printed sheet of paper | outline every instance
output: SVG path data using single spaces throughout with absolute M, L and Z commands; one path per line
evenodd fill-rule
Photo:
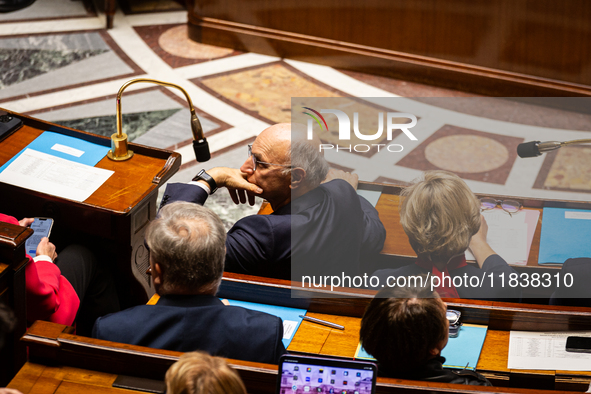
M 585 353 L 578 353 L 568 352 L 565 350 L 566 340 L 568 336 L 576 336 L 591 337 L 591 331 L 578 332 L 574 331 L 566 332 L 535 332 L 511 331 L 510 334 L 508 364 L 508 368 L 515 369 L 552 370 L 583 371 L 591 371 L 591 354 Z
M 0 182 L 6 183 L 52 195 L 80 202 L 85 200 L 97 190 L 114 172 L 81 164 L 27 148 L 7 167 L 0 174 Z
M 533 240 L 533 236 L 536 228 L 539 211 L 535 210 L 528 210 L 524 209 L 516 213 L 511 216 L 501 209 L 494 209 L 481 212 L 487 221 L 488 226 L 487 241 L 493 250 L 497 253 L 510 264 L 526 265 L 529 253 L 529 249 Z M 468 248 L 465 254 L 467 260 L 476 260 Z

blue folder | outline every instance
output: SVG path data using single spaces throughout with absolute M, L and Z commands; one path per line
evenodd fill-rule
M 84 140 L 53 132 L 45 131 L 25 148 L 6 163 L 0 169 L 0 173 L 6 168 L 27 148 L 61 158 L 90 166 L 95 166 L 107 153 L 111 148 L 108 146 L 104 146 L 89 142 Z M 84 152 L 84 153 L 78 157 L 52 148 L 57 144 Z
M 289 338 L 283 338 L 283 343 L 286 349 L 288 347 L 302 321 L 301 315 L 305 315 L 308 310 L 286 307 L 256 303 L 227 299 L 230 305 L 235 306 L 239 306 L 244 308 L 266 313 L 279 317 L 284 321 L 295 321 L 297 324 Z
M 443 366 L 447 368 L 460 369 L 465 369 L 475 370 L 486 336 L 487 331 L 487 327 L 478 325 L 466 324 L 461 326 L 458 337 L 454 338 L 449 338 L 448 342 L 441 355 L 447 359 Z M 376 360 L 371 356 L 359 344 L 355 358 L 371 360 Z
M 591 220 L 591 210 L 557 208 L 543 208 L 541 236 L 538 263 L 541 264 L 561 264 L 569 258 L 586 257 L 591 257 Z M 578 218 L 566 218 L 569 216 L 573 216 Z

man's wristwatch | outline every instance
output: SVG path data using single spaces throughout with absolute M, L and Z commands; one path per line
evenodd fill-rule
M 214 194 L 217 189 L 217 185 L 214 179 L 202 169 L 192 180 L 193 181 L 197 181 L 202 180 L 206 182 L 209 185 L 210 189 L 210 195 Z

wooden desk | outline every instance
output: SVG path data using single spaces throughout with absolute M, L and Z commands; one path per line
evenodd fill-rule
M 382 191 L 382 193 L 376 205 L 380 218 L 386 229 L 386 240 L 382 252 L 384 259 L 377 268 L 397 267 L 414 262 L 416 256 L 400 223 L 399 211 L 401 186 L 387 185 L 372 183 L 360 182 L 359 189 Z M 526 265 L 512 265 L 517 272 L 531 275 L 535 273 L 542 274 L 546 272 L 554 272 L 560 269 L 562 265 L 538 265 L 538 261 L 543 211 L 543 207 L 550 207 L 580 209 L 591 209 L 591 203 L 585 202 L 553 200 L 507 196 L 484 194 L 475 194 L 479 197 L 491 197 L 498 200 L 509 199 L 516 200 L 522 203 L 524 209 L 538 210 L 540 214 Z M 554 290 L 554 285 L 546 288 L 540 286 L 536 288 L 532 286 L 523 289 L 523 298 L 549 298 Z
M 19 340 L 26 330 L 25 280 L 25 266 L 28 261 L 25 254 L 25 240 L 32 235 L 33 230 L 8 223 L 0 222 L 0 302 L 9 307 L 14 313 L 17 320 L 13 332 L 7 335 L 4 347 L 0 349 L 0 387 L 7 384 L 24 363 L 26 359 L 26 348 Z
M 40 216 L 53 217 L 52 241 L 60 248 L 75 242 L 94 245 L 100 254 L 102 263 L 111 266 L 117 274 L 116 281 L 123 308 L 144 303 L 153 292 L 149 278 L 145 273 L 148 265 L 148 257 L 143 245 L 143 236 L 147 224 L 156 214 L 157 189 L 180 168 L 180 155 L 170 151 L 129 144 L 135 155 L 129 161 L 115 162 L 105 157 L 95 166 L 114 171 L 113 175 L 94 193 L 84 202 L 76 202 L 6 184 L 0 183 L 0 204 L 4 212 L 18 218 Z M 16 113 L 11 113 L 23 120 L 24 126 L 0 143 L 0 166 L 5 163 L 46 130 L 68 135 L 101 145 L 111 146 L 108 138 L 63 127 Z
M 22 339 L 30 346 L 31 361 L 27 363 L 8 386 L 21 391 L 25 394 L 76 393 L 84 392 L 102 394 L 117 394 L 130 393 L 129 391 L 110 387 L 118 375 L 123 374 L 143 378 L 162 380 L 168 367 L 177 360 L 181 353 L 141 347 L 75 336 L 70 333 L 68 327 L 45 322 L 37 322 Z M 540 391 L 528 389 L 497 387 L 480 387 L 441 383 L 413 381 L 398 379 L 378 378 L 376 393 L 411 393 L 415 394 L 472 393 L 482 392 L 534 394 Z M 238 371 L 249 393 L 274 394 L 277 376 L 277 367 L 273 365 L 233 360 L 228 360 L 229 364 Z M 555 394 L 557 391 L 544 391 L 548 394 Z
M 509 330 L 536 331 L 550 331 L 591 330 L 591 308 L 565 307 L 456 299 L 444 299 L 450 308 L 461 311 L 464 323 L 488 325 L 488 332 L 477 367 L 478 371 L 483 373 L 497 386 L 566 390 L 587 390 L 591 381 L 591 372 L 516 370 L 507 369 Z M 332 292 L 323 290 L 297 290 L 299 296 L 308 298 L 292 298 L 291 282 L 287 281 L 237 274 L 225 273 L 217 296 L 254 302 L 270 303 L 283 306 L 304 308 L 308 310 L 307 315 L 337 323 L 346 326 L 344 331 L 334 329 L 303 321 L 288 348 L 288 351 L 346 357 L 350 358 L 354 356 L 359 339 L 360 320 L 366 307 L 376 292 L 348 289 L 337 289 L 333 293 L 345 298 L 324 298 Z

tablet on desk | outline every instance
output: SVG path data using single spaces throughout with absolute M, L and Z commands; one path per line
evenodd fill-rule
M 358 361 L 330 359 L 316 357 L 285 355 L 280 358 L 277 390 L 277 394 L 314 393 L 345 394 L 374 394 L 377 375 L 377 367 L 374 363 Z

